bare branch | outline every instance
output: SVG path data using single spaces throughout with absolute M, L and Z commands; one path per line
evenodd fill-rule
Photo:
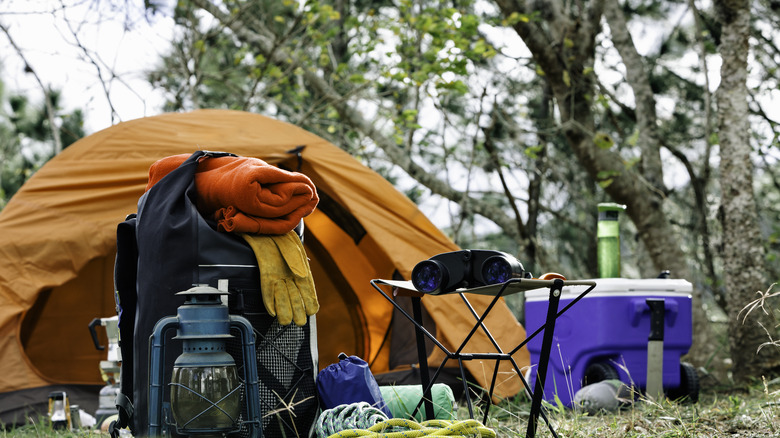
M 308 86 L 330 103 L 339 114 L 342 121 L 372 140 L 385 154 L 391 162 L 398 166 L 433 193 L 462 205 L 468 205 L 470 211 L 488 218 L 495 223 L 508 235 L 515 239 L 520 237 L 514 220 L 507 215 L 500 206 L 468 195 L 452 188 L 447 182 L 441 180 L 413 161 L 407 151 L 396 144 L 394 139 L 380 131 L 378 124 L 365 118 L 364 114 L 353 106 L 350 101 L 344 99 L 344 94 L 337 91 L 324 79 L 306 63 L 300 61 L 295 54 L 280 50 L 272 51 L 275 46 L 273 34 L 264 24 L 256 20 L 250 24 L 243 21 L 243 16 L 231 16 L 207 0 L 192 0 L 194 4 L 210 14 L 217 20 L 231 29 L 238 38 L 251 45 L 277 65 L 285 67 L 292 65 L 301 70 Z
M 0 28 L 5 34 L 12 46 L 25 65 L 25 71 L 32 74 L 42 91 L 44 96 L 44 101 L 47 111 L 47 116 L 54 143 L 54 155 L 59 154 L 62 150 L 62 143 L 59 126 L 57 125 L 55 117 L 55 109 L 51 97 L 51 89 L 44 85 L 42 81 L 34 69 L 25 56 L 23 51 L 16 43 L 9 30 L 4 24 L 0 23 Z
M 628 30 L 626 18 L 623 13 L 617 0 L 607 0 L 604 11 L 611 30 L 612 41 L 623 60 L 626 71 L 627 80 L 633 91 L 636 103 L 636 114 L 639 135 L 637 143 L 641 151 L 642 173 L 645 179 L 661 191 L 665 191 L 659 144 L 656 125 L 657 120 L 655 107 L 656 103 L 649 81 L 648 70 L 644 60 L 638 53 L 632 38 Z
M 74 40 L 77 47 L 89 62 L 94 67 L 105 97 L 110 109 L 111 115 L 111 122 L 113 125 L 118 117 L 118 114 L 114 106 L 110 96 L 110 91 L 107 84 L 108 82 L 103 75 L 103 70 L 87 48 L 80 40 L 77 29 L 74 29 L 73 25 L 64 12 L 67 7 L 62 0 L 60 0 L 61 9 L 63 12 L 62 16 L 64 21 Z M 112 73 L 112 78 L 116 77 Z

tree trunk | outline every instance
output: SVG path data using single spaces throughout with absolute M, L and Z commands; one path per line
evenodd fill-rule
M 756 378 L 780 366 L 780 348 L 764 348 L 757 354 L 757 349 L 761 344 L 770 340 L 765 331 L 775 332 L 774 323 L 769 316 L 758 309 L 750 313 L 744 321 L 740 312 L 749 302 L 757 298 L 756 292 L 767 290 L 765 259 L 765 251 L 758 224 L 752 177 L 754 169 L 750 157 L 751 152 L 748 117 L 747 64 L 749 48 L 750 4 L 748 0 L 715 1 L 723 29 L 720 50 L 722 61 L 720 85 L 716 94 L 719 118 L 720 162 L 720 182 L 722 194 L 722 209 L 724 280 L 727 293 L 727 311 L 729 319 L 729 342 L 733 364 L 733 376 L 736 383 L 745 384 L 751 378 Z
M 601 29 L 600 22 L 605 0 L 588 3 L 587 9 L 581 9 L 576 20 L 561 14 L 562 7 L 555 2 L 545 2 L 547 22 L 543 28 L 532 21 L 520 21 L 513 27 L 526 44 L 551 87 L 560 112 L 562 129 L 579 162 L 594 180 L 599 182 L 612 200 L 627 206 L 626 213 L 633 223 L 657 270 L 673 269 L 675 278 L 690 278 L 689 265 L 679 244 L 680 240 L 663 210 L 663 194 L 651 181 L 660 181 L 655 156 L 648 160 L 649 179 L 626 165 L 618 152 L 596 146 L 594 139 L 596 133 L 591 99 L 596 89 L 593 76 L 587 72 L 592 70 L 595 53 L 595 38 Z M 697 289 L 693 294 L 693 344 L 689 352 L 690 361 L 702 366 L 715 352 L 714 334 L 702 304 L 702 291 Z M 504 15 L 509 17 L 512 13 L 529 14 L 522 4 L 508 0 L 496 0 Z M 644 123 L 644 129 L 651 129 L 651 122 Z M 647 153 L 655 155 L 658 151 Z

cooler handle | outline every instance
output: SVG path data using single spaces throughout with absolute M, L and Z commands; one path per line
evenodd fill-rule
M 632 326 L 638 326 L 641 319 L 647 315 L 648 320 L 650 315 L 650 308 L 646 302 L 646 298 L 635 298 L 630 300 L 629 308 L 630 318 Z M 679 306 L 676 299 L 665 298 L 664 307 L 664 318 L 668 325 L 670 326 L 674 325 L 678 312 Z

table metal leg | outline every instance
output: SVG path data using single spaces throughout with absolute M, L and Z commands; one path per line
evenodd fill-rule
M 543 339 L 537 371 L 537 378 L 532 400 L 532 402 L 528 424 L 526 438 L 531 438 L 535 437 L 537 421 L 541 411 L 541 403 L 544 391 L 544 383 L 546 378 L 556 319 L 561 292 L 564 282 L 558 279 L 550 289 L 550 294 L 546 319 Z
M 487 424 L 489 411 L 492 403 L 492 398 L 495 387 L 500 365 L 501 359 L 496 359 L 495 366 L 489 390 L 485 405 L 483 417 L 483 424 Z
M 371 285 L 380 293 L 402 314 L 415 325 L 418 354 L 424 396 L 414 411 L 419 411 L 425 401 L 426 419 L 433 419 L 433 408 L 431 394 L 432 381 L 435 381 L 448 359 L 457 359 L 463 382 L 470 418 L 474 419 L 468 385 L 465 378 L 464 360 L 497 360 L 488 395 L 488 405 L 485 410 L 484 420 L 486 423 L 490 403 L 497 379 L 498 365 L 501 360 L 509 360 L 522 382 L 525 389 L 530 392 L 530 382 L 526 382 L 512 356 L 529 342 L 533 338 L 544 331 L 537 373 L 537 380 L 532 396 L 532 401 L 526 437 L 535 438 L 539 416 L 543 418 L 547 424 L 553 437 L 559 438 L 541 407 L 544 394 L 544 383 L 546 379 L 550 356 L 556 319 L 595 287 L 595 282 L 568 283 L 580 286 L 590 286 L 583 292 L 559 311 L 560 298 L 564 281 L 556 278 L 550 287 L 550 293 L 545 323 L 509 352 L 505 354 L 483 323 L 487 315 L 503 294 L 506 287 L 511 283 L 521 283 L 522 279 L 511 279 L 502 285 L 485 311 L 479 316 L 462 293 L 464 301 L 477 321 L 456 352 L 451 352 L 422 325 L 422 314 L 421 297 L 411 296 L 414 316 L 410 315 L 382 290 L 377 284 L 378 280 L 372 280 Z M 461 353 L 469 340 L 479 328 L 483 330 L 499 353 Z M 432 379 L 429 373 L 425 343 L 426 337 L 445 353 L 445 357 Z
M 427 354 L 424 335 L 420 327 L 423 322 L 422 318 L 421 297 L 411 297 L 414 319 L 418 322 L 419 326 L 415 326 L 416 339 L 417 345 L 422 388 L 424 392 L 423 397 L 425 409 L 425 417 L 428 421 L 434 419 L 434 413 L 432 401 L 432 395 L 428 365 L 427 360 Z

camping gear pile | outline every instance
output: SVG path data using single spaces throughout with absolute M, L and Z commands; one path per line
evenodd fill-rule
M 273 168 L 259 159 L 249 159 L 222 152 L 197 151 L 189 156 L 166 157 L 151 166 L 147 190 L 138 202 L 138 213 L 119 224 L 117 234 L 116 290 L 123 361 L 121 395 L 116 399 L 121 415 L 111 434 L 117 436 L 119 428 L 130 426 L 134 434 L 158 434 L 172 422 L 179 428 L 197 429 L 207 422 L 200 419 L 218 417 L 225 423 L 219 430 L 262 428 L 268 436 L 280 436 L 311 428 L 317 409 L 314 384 L 316 372 L 316 341 L 308 317 L 319 309 L 300 237 L 293 229 L 299 226 L 302 217 L 311 213 L 318 199 L 313 184 L 303 175 Z M 257 377 L 245 372 L 246 394 L 231 393 L 236 402 L 253 398 L 249 383 L 259 379 L 259 412 L 279 414 L 260 417 L 245 404 L 240 418 L 229 414 L 224 420 L 215 402 L 228 395 L 224 393 L 211 398 L 202 393 L 197 396 L 209 401 L 197 416 L 187 421 L 177 406 L 185 399 L 174 385 L 169 393 L 158 388 L 165 382 L 206 367 L 203 359 L 183 359 L 181 343 L 165 342 L 165 333 L 158 328 L 163 319 L 178 312 L 179 319 L 176 339 L 183 339 L 185 354 L 196 354 L 204 349 L 225 356 L 217 361 L 220 367 L 228 366 L 224 358 L 232 358 L 232 366 L 256 360 Z M 195 306 L 196 301 L 185 300 L 191 285 L 200 285 L 201 294 L 214 295 L 220 288 L 227 296 L 228 306 L 223 306 L 225 324 L 229 313 L 249 319 L 250 331 L 231 338 L 227 325 L 221 335 L 190 329 L 198 323 L 183 320 L 185 309 L 208 311 L 214 307 Z M 258 253 L 237 233 L 269 229 L 290 237 L 285 239 L 285 252 L 298 251 L 291 264 L 273 239 Z M 225 219 L 224 209 L 229 208 L 249 226 L 231 226 L 232 232 L 218 223 Z M 247 340 L 253 330 L 259 338 L 249 351 L 244 350 L 239 339 Z M 204 337 L 206 345 L 194 347 L 195 337 Z M 296 287 L 301 276 L 307 290 Z M 284 412 L 285 406 L 296 406 L 295 412 Z M 220 320 L 215 314 L 207 320 Z M 296 325 L 290 325 L 295 313 Z
M 419 383 L 416 347 L 407 340 L 413 338 L 413 328 L 393 314 L 397 311 L 369 286 L 371 278 L 409 278 L 416 263 L 434 254 L 459 249 L 387 181 L 332 144 L 297 127 L 256 114 L 223 110 L 201 110 L 188 113 L 170 113 L 121 123 L 77 141 L 35 173 L 0 213 L 0 352 L 0 421 L 7 425 L 25 423 L 28 417 L 47 414 L 47 394 L 57 390 L 66 391 L 72 403 L 93 414 L 98 408 L 98 393 L 105 385 L 97 365 L 106 355 L 95 349 L 85 329 L 95 316 L 115 315 L 114 274 L 118 222 L 138 210 L 138 200 L 146 190 L 150 165 L 165 157 L 191 153 L 198 148 L 229 151 L 240 156 L 258 158 L 272 166 L 304 174 L 314 183 L 320 199 L 316 209 L 305 219 L 304 247 L 316 288 L 320 309 L 316 316 L 318 326 L 328 328 L 325 336 L 309 335 L 318 341 L 312 359 L 336 357 L 342 350 L 366 359 L 380 384 Z M 463 308 L 457 295 L 422 299 L 424 321 L 445 345 L 453 348 L 472 327 L 473 316 Z M 486 323 L 501 345 L 517 345 L 526 333 L 503 302 L 494 308 Z M 228 307 L 251 320 L 254 313 L 267 312 L 259 294 L 232 294 Z M 475 361 L 466 365 L 475 384 L 486 387 L 496 365 L 491 361 Z M 502 379 L 496 395 L 510 398 L 522 389 L 519 379 Z M 478 332 L 469 343 L 474 350 L 491 349 L 490 341 Z M 520 366 L 528 365 L 528 352 L 524 348 L 514 356 Z M 471 299 L 478 312 L 489 303 L 488 296 Z M 251 252 L 243 250 L 237 264 L 257 259 Z M 427 359 L 434 367 L 442 358 L 435 353 Z M 512 373 L 511 367 L 502 365 L 498 367 L 503 376 Z M 279 331 L 275 336 L 283 339 L 292 333 Z M 242 237 L 235 243 L 247 248 Z

